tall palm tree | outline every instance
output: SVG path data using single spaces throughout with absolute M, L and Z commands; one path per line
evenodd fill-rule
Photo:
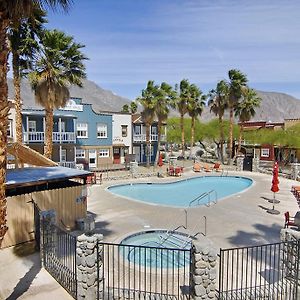
M 158 130 L 157 131 L 158 135 L 157 148 L 155 163 L 156 166 L 159 158 L 159 153 L 161 142 L 161 132 L 163 124 L 167 120 L 170 108 L 174 106 L 174 102 L 176 98 L 177 93 L 175 91 L 170 85 L 165 82 L 161 83 L 161 84 L 159 88 L 158 95 L 156 98 L 155 108 L 155 112 L 157 119 L 157 126 Z
M 151 124 L 152 124 L 155 117 L 155 107 L 156 99 L 158 95 L 159 87 L 153 83 L 155 82 L 150 80 L 149 79 L 146 89 L 143 89 L 140 97 L 137 98 L 137 102 L 138 102 L 142 105 L 143 109 L 141 113 L 146 129 L 146 163 L 147 167 L 150 167 L 150 132 Z
M 176 103 L 177 110 L 179 111 L 180 117 L 180 122 L 181 138 L 182 154 L 181 152 L 182 157 L 185 157 L 185 145 L 184 124 L 184 116 L 188 111 L 188 102 L 190 98 L 190 84 L 188 80 L 184 79 L 180 82 L 179 87 L 179 94 Z M 176 91 L 178 88 L 178 86 L 176 86 Z
M 21 92 L 20 88 L 21 80 L 22 76 L 25 76 L 26 72 L 30 67 L 30 63 L 33 59 L 35 50 L 38 48 L 37 36 L 40 34 L 43 28 L 43 25 L 46 21 L 45 17 L 46 13 L 37 7 L 33 10 L 33 14 L 26 20 L 22 20 L 16 24 L 12 24 L 12 26 L 9 31 L 10 50 L 12 54 L 12 58 L 13 78 L 15 94 L 14 101 L 15 99 L 16 125 L 16 138 L 17 142 L 22 143 L 22 116 L 21 112 L 22 108 L 21 101 Z
M 235 111 L 235 116 L 239 118 L 239 128 L 240 126 L 239 135 L 238 149 L 237 152 L 239 153 L 241 149 L 241 143 L 243 134 L 244 124 L 244 123 L 248 121 L 253 117 L 255 116 L 256 110 L 254 110 L 260 106 L 261 99 L 254 90 L 249 88 L 250 89 L 246 89 L 243 93 L 243 100 L 236 106 Z
M 130 104 L 130 110 L 131 114 L 135 114 L 137 111 L 137 103 L 136 105 L 135 101 L 132 101 Z
M 210 107 L 210 111 L 214 113 L 218 118 L 220 131 L 220 158 L 222 163 L 224 163 L 224 143 L 225 139 L 224 134 L 224 128 L 223 119 L 226 108 L 227 109 L 229 94 L 229 89 L 228 85 L 225 80 L 222 80 L 217 83 L 216 89 L 209 92 L 209 99 L 208 104 Z
M 205 102 L 206 96 L 202 94 L 202 92 L 195 84 L 191 84 L 190 87 L 190 97 L 188 100 L 187 107 L 188 113 L 191 118 L 191 140 L 190 155 L 191 158 L 193 150 L 195 135 L 195 121 L 199 115 L 200 117 L 202 113 L 205 105 Z
M 247 89 L 247 83 L 248 81 L 246 75 L 241 72 L 241 71 L 234 69 L 230 70 L 229 70 L 228 74 L 229 78 L 229 91 L 228 106 L 230 117 L 230 121 L 229 142 L 229 148 L 228 146 L 229 152 L 229 164 L 233 163 L 232 162 L 232 158 L 233 136 L 234 113 L 235 108 L 239 103 L 240 98 L 241 99 L 243 91 Z
M 75 42 L 73 38 L 58 30 L 45 30 L 40 42 L 40 48 L 37 54 L 37 58 L 34 65 L 34 71 L 28 75 L 33 89 L 34 90 L 36 102 L 45 108 L 46 118 L 45 116 L 46 126 L 45 147 L 44 152 L 45 156 L 51 159 L 52 155 L 53 112 L 53 110 L 64 106 L 69 98 L 69 85 L 75 85 L 82 86 L 82 79 L 86 78 L 85 68 L 83 61 L 87 59 L 81 51 L 84 45 Z
M 8 49 L 7 41 L 8 35 L 8 29 L 11 23 L 16 23 L 22 19 L 27 18 L 32 15 L 35 5 L 39 6 L 41 9 L 48 7 L 53 9 L 61 7 L 65 10 L 67 10 L 70 4 L 70 0 L 29 0 L 25 1 L 21 0 L 17 0 L 13 1 L 9 0 L 1 0 L 0 3 L 0 150 L 1 148 L 0 155 L 0 246 L 1 246 L 4 236 L 7 231 L 6 220 L 6 204 L 5 189 L 6 167 L 7 139 L 8 115 L 9 111 L 8 98 L 7 75 Z

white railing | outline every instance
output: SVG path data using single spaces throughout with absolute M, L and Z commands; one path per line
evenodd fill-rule
M 145 142 L 146 140 L 146 134 L 141 134 L 137 135 L 133 135 L 133 142 Z M 154 141 L 158 141 L 158 135 L 156 134 L 151 134 L 150 136 L 150 140 L 151 142 Z M 163 142 L 166 138 L 166 136 L 165 135 L 161 135 L 161 139 Z
M 76 141 L 76 137 L 74 132 L 60 132 L 62 133 L 57 132 L 53 132 L 53 134 L 52 136 L 53 142 L 74 142 Z M 43 132 L 25 132 L 23 135 L 23 139 L 25 143 L 36 142 L 44 142 L 45 138 L 45 133 Z
M 71 161 L 67 162 L 59 162 L 59 164 L 60 166 L 74 169 L 76 168 L 76 163 L 74 161 Z

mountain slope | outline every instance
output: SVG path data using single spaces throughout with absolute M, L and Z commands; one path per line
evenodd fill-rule
M 95 111 L 120 111 L 123 105 L 128 103 L 131 101 L 129 99 L 116 95 L 112 92 L 108 90 L 103 89 L 93 82 L 89 80 L 84 80 L 82 88 L 75 86 L 70 86 L 70 96 L 75 97 L 82 98 L 83 103 L 87 103 L 92 104 Z M 22 80 L 21 89 L 21 96 L 23 103 L 25 107 L 39 107 L 35 102 L 33 93 L 29 84 L 27 80 Z M 13 79 L 8 79 L 9 99 L 14 97 Z

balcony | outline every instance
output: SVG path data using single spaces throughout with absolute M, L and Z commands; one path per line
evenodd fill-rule
M 141 143 L 146 142 L 146 134 L 142 134 L 136 135 L 137 134 L 133 135 L 133 142 L 136 143 Z M 150 137 L 150 142 L 157 142 L 158 140 L 158 135 L 156 134 L 151 134 Z M 166 140 L 166 136 L 165 135 L 161 135 L 161 141 L 165 141 Z
M 53 142 L 54 143 L 75 143 L 76 141 L 76 139 L 75 132 L 53 132 L 52 136 Z M 45 133 L 43 132 L 24 132 L 23 137 L 24 144 L 25 143 L 43 143 L 45 139 Z

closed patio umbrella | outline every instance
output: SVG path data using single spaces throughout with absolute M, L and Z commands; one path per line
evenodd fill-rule
M 163 166 L 163 158 L 161 153 L 159 156 L 158 165 L 159 167 Z
M 278 214 L 281 213 L 277 210 L 275 210 L 275 203 L 280 203 L 280 201 L 276 199 L 275 198 L 275 192 L 276 194 L 279 190 L 279 169 L 278 162 L 275 162 L 273 169 L 273 173 L 272 182 L 271 190 L 273 193 L 273 199 L 268 201 L 274 204 L 273 205 L 272 209 L 267 210 L 268 213 L 274 214 Z

